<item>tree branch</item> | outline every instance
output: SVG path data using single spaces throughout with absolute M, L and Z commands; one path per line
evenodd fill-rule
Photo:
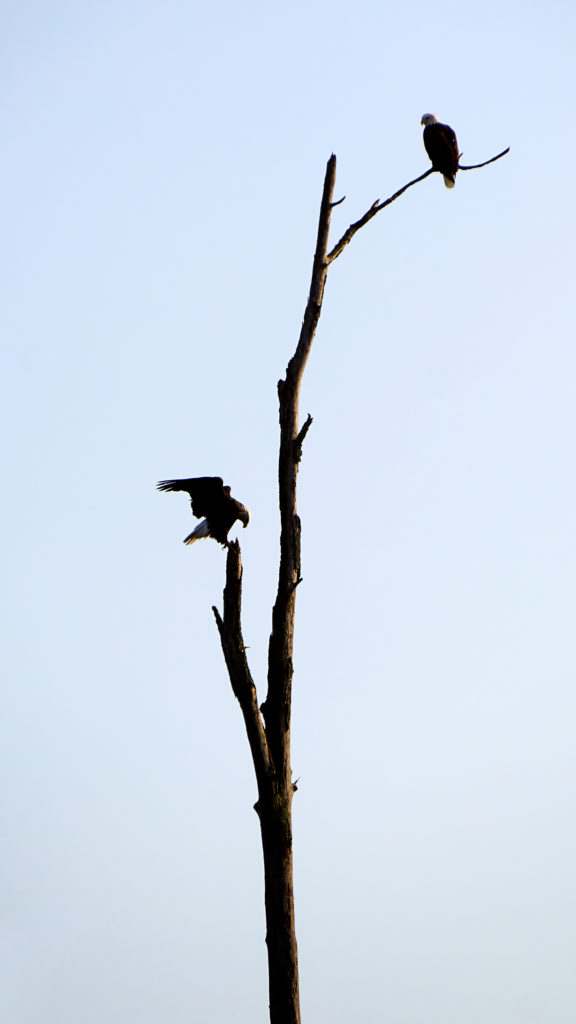
M 398 198 L 409 188 L 423 180 L 435 171 L 432 167 L 425 172 L 402 187 L 390 197 L 383 201 L 376 200 L 365 214 L 356 222 L 352 224 L 328 254 L 326 258 L 328 265 L 335 260 L 349 243 L 356 233 L 378 213 Z M 459 170 L 467 170 L 481 168 L 501 158 L 510 151 L 510 146 L 499 154 L 480 164 L 465 166 L 459 164 Z
M 294 442 L 294 458 L 297 463 L 301 462 L 302 452 L 302 448 L 303 442 L 313 421 L 312 417 L 308 414 L 307 418 L 299 432 L 299 433 Z
M 382 202 L 376 200 L 365 214 L 356 222 L 351 225 L 329 253 L 327 256 L 327 263 L 329 264 L 338 257 L 354 236 L 356 232 L 372 219 L 379 212 L 398 198 L 409 188 L 428 177 L 435 170 L 431 168 L 402 187 L 390 197 Z
M 218 628 L 224 655 L 233 691 L 240 705 L 244 719 L 258 781 L 271 772 L 269 751 L 254 684 L 250 672 L 246 656 L 241 626 L 242 569 L 240 545 L 237 540 L 229 543 L 226 567 L 226 583 L 223 596 L 223 618 L 215 606 L 212 608 Z
M 483 167 L 500 159 L 510 151 L 510 147 L 507 147 L 506 149 L 490 159 L 478 164 L 474 165 L 463 165 L 459 164 L 458 169 L 464 171 Z

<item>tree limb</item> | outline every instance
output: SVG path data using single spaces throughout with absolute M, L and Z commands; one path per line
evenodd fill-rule
M 262 782 L 264 777 L 270 774 L 271 768 L 269 751 L 254 684 L 251 675 L 246 656 L 241 624 L 242 569 L 240 546 L 237 540 L 229 543 L 226 567 L 226 583 L 223 596 L 223 618 L 216 607 L 212 608 L 218 628 L 224 655 L 233 691 L 240 705 L 244 719 L 258 781 Z
M 303 442 L 313 421 L 312 417 L 308 414 L 307 418 L 299 432 L 294 443 L 294 457 L 297 463 L 301 462 L 302 452 L 302 448 Z
M 356 232 L 372 219 L 379 212 L 398 198 L 409 188 L 428 177 L 435 170 L 431 168 L 402 187 L 390 197 L 382 202 L 376 200 L 365 214 L 356 222 L 351 225 L 329 253 L 327 256 L 327 263 L 329 264 L 338 257 L 354 236 Z
M 507 147 L 506 149 L 488 160 L 478 164 L 474 165 L 463 165 L 459 164 L 458 169 L 464 171 L 483 167 L 500 159 L 510 151 L 510 147 Z
M 352 224 L 328 254 L 326 258 L 328 265 L 335 260 L 349 243 L 356 233 L 378 213 L 398 198 L 409 188 L 428 177 L 435 170 L 432 166 L 425 172 L 402 187 L 390 197 L 383 201 L 376 200 L 365 214 L 356 222 Z M 490 159 L 479 164 L 464 166 L 459 164 L 459 170 L 468 170 L 483 167 L 501 158 L 510 151 L 509 147 Z

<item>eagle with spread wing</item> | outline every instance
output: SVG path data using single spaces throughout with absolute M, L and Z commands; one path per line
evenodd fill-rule
M 201 538 L 212 537 L 225 548 L 228 544 L 227 534 L 236 520 L 241 520 L 245 529 L 250 520 L 250 512 L 245 506 L 231 496 L 229 485 L 224 487 L 222 477 L 199 477 L 201 478 L 181 479 L 160 481 L 156 487 L 161 491 L 184 491 L 190 495 L 192 512 L 196 518 L 205 517 L 185 539 L 184 543 L 188 545 Z

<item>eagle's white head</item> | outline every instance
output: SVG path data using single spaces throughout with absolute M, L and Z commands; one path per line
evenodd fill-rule
M 421 125 L 427 126 L 438 123 L 438 118 L 436 114 L 431 113 L 427 113 L 422 116 Z

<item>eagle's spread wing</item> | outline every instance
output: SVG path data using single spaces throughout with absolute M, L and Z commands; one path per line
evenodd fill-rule
M 168 480 L 159 482 L 158 489 L 162 491 L 184 491 L 190 495 L 193 515 L 198 518 L 206 517 L 211 523 L 215 515 L 218 519 L 218 511 L 227 498 L 223 484 L 223 479 L 219 477 L 202 477 L 180 480 Z

